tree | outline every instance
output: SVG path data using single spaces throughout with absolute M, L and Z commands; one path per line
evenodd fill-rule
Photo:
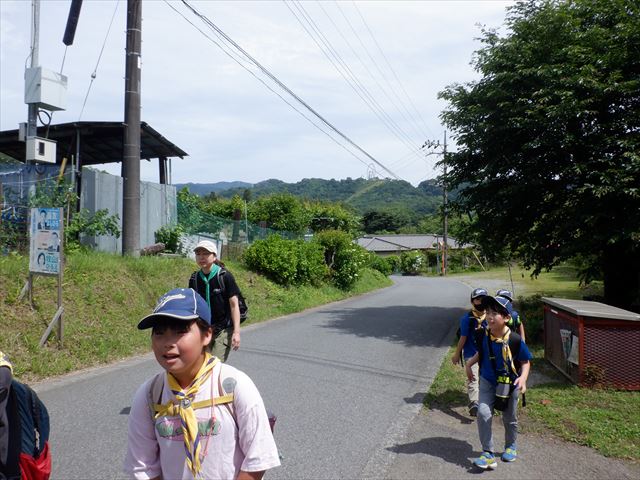
M 372 210 L 365 213 L 362 219 L 364 231 L 369 234 L 395 232 L 402 227 L 411 223 L 409 216 L 407 213 L 399 209 L 380 211 Z
M 304 206 L 302 201 L 290 194 L 276 194 L 266 197 L 261 197 L 254 203 L 250 212 L 250 218 L 252 222 L 267 221 L 269 228 L 277 230 L 301 234 L 307 230 L 311 217 L 310 213 Z
M 339 230 L 353 234 L 358 231 L 360 222 L 360 217 L 348 208 L 338 203 L 322 202 L 306 202 L 306 209 L 311 213 L 310 228 L 313 232 L 317 232 L 325 230 Z
M 505 249 L 520 256 L 535 275 L 569 258 L 580 257 L 583 262 L 582 279 L 587 282 L 601 275 L 604 281 L 606 302 L 625 308 L 640 308 L 640 5 L 630 0 L 591 0 L 535 1 L 520 2 L 509 9 L 506 24 L 509 30 L 505 37 L 492 30 L 482 30 L 483 47 L 476 53 L 473 64 L 482 77 L 476 82 L 448 86 L 439 96 L 450 103 L 441 118 L 453 131 L 459 151 L 447 157 L 449 187 L 463 186 L 453 206 L 461 213 L 474 212 L 476 238 L 465 238 L 481 244 L 487 249 Z

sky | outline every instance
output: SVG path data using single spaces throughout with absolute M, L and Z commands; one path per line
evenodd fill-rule
M 481 26 L 502 31 L 506 9 L 513 1 L 492 0 L 402 1 L 307 1 L 301 2 L 187 1 L 335 128 L 371 156 L 365 156 L 305 108 L 254 65 L 225 43 L 180 1 L 143 0 L 142 9 L 141 119 L 188 154 L 184 159 L 172 158 L 172 183 L 234 181 L 257 182 L 272 178 L 294 183 L 304 178 L 340 179 L 395 176 L 415 185 L 439 174 L 435 166 L 441 148 L 420 150 L 426 141 L 443 140 L 445 128 L 438 117 L 447 104 L 436 97 L 447 85 L 477 80 L 480 76 L 472 67 L 473 52 L 480 48 Z M 80 121 L 124 121 L 126 0 L 84 0 L 74 41 L 66 50 L 62 40 L 71 0 L 41 0 L 39 65 L 68 76 L 67 109 L 54 114 L 52 124 Z M 31 1 L 0 0 L 0 130 L 11 130 L 27 120 L 27 106 L 24 102 L 24 71 L 30 51 Z M 141 179 L 158 182 L 158 161 L 141 162 Z M 96 166 L 119 176 L 120 164 Z M 456 149 L 449 131 L 448 149 Z

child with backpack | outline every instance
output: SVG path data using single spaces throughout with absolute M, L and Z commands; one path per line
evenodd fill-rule
M 200 270 L 193 273 L 190 278 L 188 286 L 200 294 L 206 301 L 211 313 L 214 336 L 210 346 L 212 354 L 226 363 L 231 349 L 238 350 L 240 346 L 240 291 L 232 274 L 225 269 L 223 264 L 217 260 L 217 248 L 214 242 L 207 240 L 198 242 L 194 250 L 196 257 L 196 263 L 200 266 Z
M 519 313 L 514 309 L 512 314 L 511 319 L 507 324 L 511 331 L 516 332 L 520 335 L 522 341 L 526 341 L 525 335 L 524 324 L 521 317 Z M 504 289 L 500 289 L 496 292 L 496 296 L 504 297 L 508 300 L 513 304 L 513 294 L 508 290 Z
M 129 417 L 127 453 L 124 464 L 124 471 L 135 479 L 190 479 L 194 478 L 217 479 L 260 480 L 266 470 L 281 465 L 263 401 L 255 385 L 246 374 L 222 362 L 207 351 L 207 347 L 213 336 L 210 310 L 204 299 L 192 289 L 174 289 L 161 296 L 152 314 L 140 320 L 138 329 L 151 329 L 151 344 L 156 360 L 165 371 L 144 383 L 135 393 Z
M 52 461 L 48 443 L 49 435 L 49 416 L 46 408 L 35 392 L 29 387 L 13 378 L 13 367 L 6 355 L 0 352 L 0 480 L 48 480 L 51 473 Z
M 460 318 L 459 325 L 459 338 L 456 350 L 451 360 L 454 365 L 460 364 L 461 358 L 461 352 L 465 363 L 476 354 L 477 350 L 475 344 L 475 331 L 485 325 L 485 315 L 482 300 L 488 293 L 486 289 L 482 288 L 476 288 L 471 293 L 470 299 L 472 307 L 470 311 Z M 473 366 L 474 379 L 467 381 L 467 392 L 469 400 L 468 408 L 470 416 L 476 416 L 478 408 L 478 365 Z
M 475 377 L 471 367 L 475 364 L 479 364 L 479 400 L 477 418 L 478 431 L 483 452 L 472 464 L 483 470 L 497 468 L 492 432 L 492 422 L 494 409 L 502 411 L 505 434 L 505 449 L 500 458 L 505 462 L 514 462 L 517 457 L 517 407 L 519 396 L 527 391 L 526 384 L 530 369 L 530 361 L 532 357 L 526 345 L 516 333 L 511 332 L 507 324 L 513 312 L 511 302 L 503 297 L 484 296 L 483 303 L 485 307 L 487 326 L 477 332 L 476 341 L 478 352 L 466 363 L 466 373 L 469 381 Z

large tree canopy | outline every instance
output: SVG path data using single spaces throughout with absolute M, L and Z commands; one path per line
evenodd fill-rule
M 640 4 L 633 0 L 522 1 L 508 11 L 506 36 L 486 29 L 482 33 L 483 46 L 474 56 L 474 66 L 481 75 L 481 80 L 463 85 L 451 85 L 439 95 L 450 103 L 441 116 L 454 134 L 459 151 L 447 157 L 449 187 L 463 186 L 453 207 L 474 214 L 478 242 L 486 249 L 507 250 L 519 255 L 537 273 L 571 257 L 583 260 L 585 280 L 604 277 L 606 302 L 626 308 L 639 308 L 640 301 Z

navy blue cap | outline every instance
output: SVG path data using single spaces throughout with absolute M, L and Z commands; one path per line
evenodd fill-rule
M 472 300 L 479 297 L 483 297 L 488 295 L 488 291 L 486 289 L 482 288 L 475 288 L 471 293 L 471 300 Z
M 496 292 L 496 296 L 507 298 L 509 301 L 513 302 L 513 295 L 511 291 L 504 289 L 500 289 Z
M 498 311 L 508 313 L 511 317 L 513 314 L 513 309 L 511 301 L 503 296 L 492 296 L 488 295 L 482 298 L 482 303 L 485 308 L 489 307 L 489 306 Z
M 200 318 L 211 325 L 211 312 L 205 300 L 194 290 L 190 288 L 178 288 L 170 291 L 163 295 L 158 301 L 153 313 L 143 318 L 138 325 L 138 329 L 145 329 L 153 327 L 157 320 L 167 317 L 187 321 L 193 320 Z

